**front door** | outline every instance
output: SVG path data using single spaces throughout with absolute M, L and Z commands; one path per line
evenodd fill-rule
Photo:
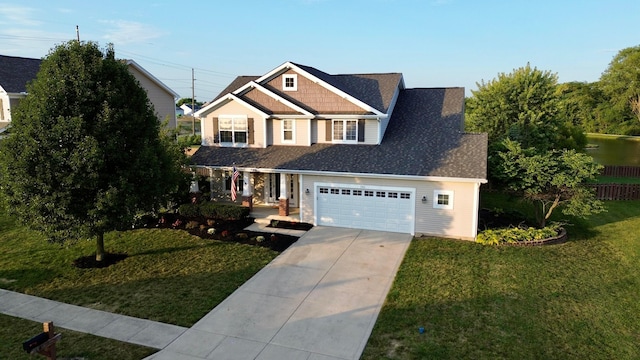
M 281 174 L 277 173 L 268 174 L 268 179 L 267 183 L 268 187 L 266 196 L 267 203 L 278 204 L 280 195 L 280 180 Z
M 284 178 L 286 182 L 286 191 L 290 207 L 298 207 L 299 187 L 299 180 L 298 175 L 292 174 L 285 174 L 274 173 L 268 174 L 267 181 L 266 202 L 270 204 L 278 204 L 281 194 L 281 178 Z

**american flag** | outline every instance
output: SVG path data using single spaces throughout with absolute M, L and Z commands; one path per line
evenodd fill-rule
M 237 197 L 237 192 L 236 181 L 240 174 L 236 167 L 234 165 L 231 181 L 231 197 L 232 201 L 235 201 Z

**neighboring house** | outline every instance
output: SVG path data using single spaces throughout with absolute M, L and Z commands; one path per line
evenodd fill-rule
M 27 83 L 35 78 L 39 70 L 41 61 L 40 59 L 35 59 L 0 55 L 0 133 L 5 131 L 11 120 L 11 108 L 15 107 L 21 99 L 26 96 L 26 87 Z
M 131 74 L 137 79 L 141 86 L 147 91 L 147 95 L 154 108 L 156 115 L 161 123 L 167 122 L 167 128 L 175 129 L 177 125 L 176 118 L 175 105 L 179 95 L 174 91 L 146 70 L 133 60 L 125 60 Z
M 238 200 L 246 205 L 263 204 L 278 206 L 282 215 L 287 215 L 292 207 L 299 207 L 300 221 L 317 225 L 379 230 L 467 239 L 474 239 L 477 231 L 480 184 L 486 183 L 487 163 L 487 134 L 464 134 L 464 88 L 430 88 L 406 89 L 401 73 L 332 75 L 308 66 L 287 62 L 262 76 L 239 76 L 213 101 L 195 114 L 202 119 L 202 147 L 191 157 L 197 173 L 210 177 L 213 200 L 230 201 L 233 167 L 241 173 L 237 182 Z
M 182 109 L 182 114 L 185 115 L 191 115 L 195 112 L 192 109 L 191 104 L 185 104 L 187 103 L 180 105 L 180 109 Z M 197 105 L 194 106 L 196 112 L 201 109 L 201 107 Z
M 21 99 L 27 95 L 26 84 L 35 79 L 40 67 L 41 59 L 16 57 L 0 55 L 0 110 L 0 132 L 4 131 L 11 120 L 11 108 L 15 107 Z M 153 105 L 158 119 L 162 122 L 168 119 L 168 127 L 175 128 L 176 124 L 175 102 L 178 97 L 176 93 L 133 60 L 124 60 L 130 72 L 147 92 L 148 98 Z

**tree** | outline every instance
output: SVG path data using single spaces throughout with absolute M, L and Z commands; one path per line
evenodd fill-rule
M 503 142 L 504 150 L 498 153 L 501 160 L 497 162 L 499 167 L 497 172 L 499 181 L 503 183 L 507 190 L 514 192 L 534 205 L 537 223 L 542 229 L 554 210 L 561 206 L 563 214 L 583 217 L 598 213 L 604 210 L 602 202 L 596 199 L 593 191 L 585 186 L 586 182 L 595 178 L 603 167 L 595 162 L 592 157 L 574 150 L 553 150 L 542 153 L 533 148 L 523 149 L 519 143 L 508 139 Z
M 200 101 L 193 101 L 192 98 L 182 98 L 178 100 L 178 101 L 175 105 L 179 107 L 184 104 L 191 105 L 193 104 L 191 103 L 195 103 L 196 106 L 201 106 L 203 103 Z
M 626 48 L 619 51 L 600 78 L 602 89 L 609 98 L 615 109 L 619 111 L 622 120 L 633 118 L 640 121 L 640 45 L 638 46 Z M 629 125 L 628 133 L 640 133 L 640 127 L 637 122 L 633 125 Z
M 96 44 L 71 41 L 54 48 L 43 61 L 37 77 L 28 87 L 28 95 L 16 108 L 12 116 L 12 134 L 0 144 L 0 185 L 8 210 L 29 226 L 42 232 L 49 240 L 61 242 L 65 240 L 96 237 L 96 260 L 101 261 L 104 256 L 104 232 L 130 227 L 134 216 L 139 212 L 156 210 L 185 181 L 180 166 L 184 159 L 178 148 L 160 135 L 160 126 L 145 91 L 128 71 L 124 63 L 115 59 L 113 50 L 109 47 L 104 54 Z
M 599 133 L 615 132 L 619 127 L 619 118 L 612 107 L 608 98 L 603 92 L 599 82 L 588 83 L 584 82 L 570 82 L 558 85 L 557 93 L 559 97 L 559 117 L 561 122 L 565 124 L 570 124 L 583 129 L 588 132 Z
M 478 84 L 478 90 L 472 91 L 473 96 L 467 99 L 466 110 L 467 128 L 472 131 L 487 132 L 490 145 L 498 144 L 505 139 L 509 139 L 520 142 L 524 148 L 535 147 L 542 151 L 567 146 L 584 146 L 586 139 L 571 139 L 574 135 L 582 133 L 560 122 L 558 116 L 557 75 L 547 71 L 543 71 L 527 66 L 516 69 L 510 74 L 500 73 L 497 78 L 486 83 L 483 81 Z

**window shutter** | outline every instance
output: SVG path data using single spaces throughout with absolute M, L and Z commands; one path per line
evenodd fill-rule
M 214 143 L 218 143 L 220 142 L 219 135 L 219 125 L 218 118 L 216 117 L 214 118 L 212 118 L 213 128 L 213 141 Z
M 248 144 L 254 144 L 254 119 L 252 118 L 248 118 L 247 124 L 247 128 L 248 136 L 247 134 L 248 140 Z
M 332 121 L 330 120 L 325 120 L 326 130 L 326 141 L 331 142 L 333 138 L 332 137 Z
M 358 129 L 357 140 L 359 142 L 364 142 L 365 140 L 365 121 L 364 119 L 360 119 L 358 120 L 357 129 Z

